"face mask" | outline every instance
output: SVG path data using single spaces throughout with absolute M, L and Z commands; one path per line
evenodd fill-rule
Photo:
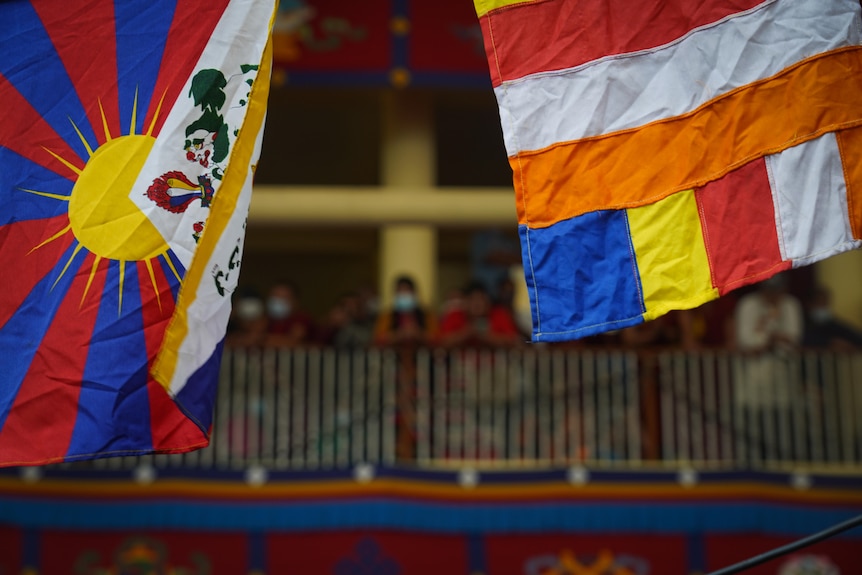
M 414 295 L 409 293 L 397 293 L 394 298 L 394 309 L 401 312 L 413 310 L 416 306 L 416 299 Z
M 828 321 L 832 318 L 832 312 L 827 308 L 815 308 L 810 311 L 810 316 L 813 322 L 818 323 L 824 323 Z
M 269 316 L 275 319 L 283 319 L 289 316 L 291 311 L 290 303 L 282 298 L 272 297 L 267 300 L 267 312 Z
M 247 298 L 239 300 L 236 307 L 236 311 L 238 318 L 244 321 L 252 321 L 260 318 L 263 314 L 263 304 L 259 299 Z

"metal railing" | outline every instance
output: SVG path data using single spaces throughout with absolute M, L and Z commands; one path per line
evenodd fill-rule
M 193 453 L 99 460 L 92 465 L 104 468 L 130 468 L 144 463 L 201 469 L 243 469 L 254 466 L 277 470 L 341 469 L 364 463 L 379 465 L 405 464 L 424 467 L 531 468 L 574 466 L 641 468 L 654 465 L 682 468 L 821 468 L 862 469 L 862 354 L 814 353 L 750 356 L 721 352 L 680 352 L 641 353 L 613 350 L 568 350 L 538 347 L 514 350 L 365 350 L 303 349 L 225 350 L 210 447 Z

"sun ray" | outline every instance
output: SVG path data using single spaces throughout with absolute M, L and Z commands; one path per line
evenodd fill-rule
M 95 258 L 84 290 L 79 307 L 82 307 L 90 287 L 94 279 L 99 264 L 102 258 L 98 255 L 94 254 Z
M 101 101 L 101 99 L 98 99 L 103 128 L 106 140 L 106 142 L 113 139 L 110 133 L 109 127 Z
M 129 131 L 129 135 L 135 135 L 136 117 L 137 113 L 138 93 L 138 88 L 136 87 L 132 111 L 130 127 Z
M 81 174 L 83 170 L 77 167 L 65 159 L 60 156 L 49 149 L 43 146 L 43 149 L 78 175 L 82 175 Z
M 45 240 L 39 244 L 33 247 L 28 254 L 33 252 L 43 246 L 61 237 L 72 230 L 71 224 L 69 224 L 53 236 Z
M 65 265 L 52 286 L 50 291 L 54 291 L 53 290 L 68 269 L 74 259 L 81 249 L 83 249 L 83 245 L 78 242 L 76 246 Z
M 162 305 L 160 297 L 160 293 L 157 284 L 153 267 L 152 262 L 152 258 L 145 260 L 145 262 L 149 275 L 157 300 L 160 312 L 162 312 Z
M 68 202 L 72 196 L 37 191 L 24 188 L 17 188 L 21 191 L 41 196 Z
M 156 109 L 152 120 L 147 131 L 146 135 L 151 136 L 155 127 L 155 125 L 158 119 L 164 98 L 166 94 L 167 90 L 165 90 L 160 99 Z
M 176 269 L 172 261 L 166 251 L 162 254 L 161 254 L 164 260 L 178 281 L 183 281 L 180 275 Z
M 122 303 L 124 283 L 125 268 L 126 260 L 119 260 L 119 290 L 118 313 L 118 317 L 120 317 L 122 312 Z
M 83 135 L 78 127 L 69 116 L 69 120 L 76 132 L 79 138 L 86 149 L 88 153 L 88 157 L 92 157 L 93 151 L 89 143 Z

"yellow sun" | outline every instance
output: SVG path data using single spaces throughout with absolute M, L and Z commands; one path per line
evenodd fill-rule
M 133 109 L 130 133 L 116 138 L 111 136 L 100 101 L 100 108 L 106 141 L 94 151 L 74 123 L 73 125 L 89 155 L 84 168 L 80 168 L 50 150 L 44 149 L 78 175 L 70 195 L 66 196 L 25 189 L 23 191 L 68 202 L 69 225 L 59 232 L 33 248 L 35 250 L 71 231 L 79 242 L 54 284 L 64 275 L 77 253 L 84 248 L 96 255 L 82 299 L 82 303 L 103 257 L 120 263 L 120 311 L 122 306 L 123 272 L 126 262 L 144 261 L 160 307 L 161 303 L 152 261 L 161 255 L 178 280 L 180 276 L 167 254 L 170 247 L 162 235 L 131 198 L 131 192 L 155 142 L 152 132 L 162 105 L 161 100 L 146 134 L 134 134 L 137 100 L 136 93 Z
M 156 140 L 149 135 L 127 135 L 109 141 L 98 148 L 90 158 L 78 178 L 71 193 L 68 212 L 72 231 L 80 243 L 91 252 L 99 256 L 116 260 L 135 261 L 148 260 L 166 252 L 169 246 L 160 233 L 130 197 L 131 190 Z

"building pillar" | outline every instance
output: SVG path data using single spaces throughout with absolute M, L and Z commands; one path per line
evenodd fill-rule
M 862 250 L 852 250 L 816 263 L 816 272 L 817 282 L 830 290 L 832 297 L 832 312 L 841 319 L 851 324 L 858 329 L 862 330 L 862 292 L 859 288 L 862 283 Z
M 408 194 L 425 190 L 435 185 L 436 160 L 431 103 L 426 95 L 393 90 L 383 97 L 383 132 L 381 178 L 384 192 L 394 194 Z M 424 305 L 435 305 L 437 296 L 437 231 L 433 225 L 404 222 L 384 225 L 380 231 L 380 265 L 379 284 L 382 303 L 387 306 L 391 303 L 395 278 L 404 274 L 411 276 L 416 282 L 420 299 Z

